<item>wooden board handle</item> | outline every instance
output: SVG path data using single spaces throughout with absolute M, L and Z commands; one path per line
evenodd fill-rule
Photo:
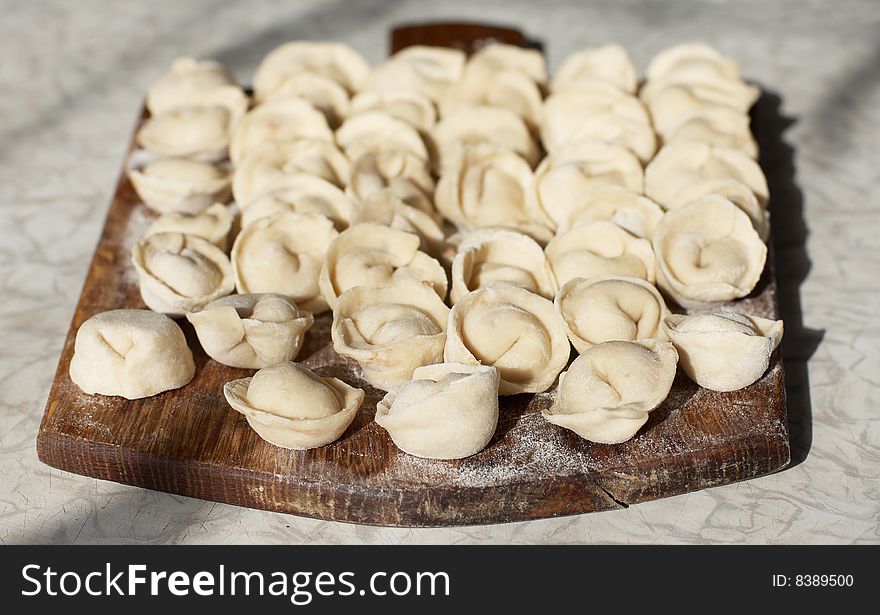
M 390 47 L 391 53 L 395 53 L 408 46 L 421 45 L 450 47 L 463 50 L 470 55 L 487 44 L 500 42 L 520 46 L 529 46 L 529 42 L 521 31 L 510 28 L 481 23 L 455 22 L 431 22 L 423 23 L 405 24 L 394 28 L 391 33 Z

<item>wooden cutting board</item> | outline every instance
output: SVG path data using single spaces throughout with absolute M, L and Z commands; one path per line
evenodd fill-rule
M 719 393 L 701 389 L 680 373 L 667 399 L 633 440 L 617 445 L 595 445 L 546 422 L 539 413 L 551 403 L 551 393 L 502 397 L 498 431 L 486 451 L 460 461 L 423 460 L 403 454 L 373 421 L 376 403 L 383 395 L 362 380 L 355 364 L 334 354 L 329 334 L 330 315 L 318 318 L 298 359 L 322 375 L 334 375 L 366 390 L 366 401 L 350 428 L 337 443 L 313 451 L 287 451 L 260 440 L 243 417 L 228 406 L 221 391 L 225 382 L 254 373 L 221 365 L 205 357 L 187 321 L 181 321 L 194 353 L 197 369 L 193 382 L 181 389 L 138 400 L 85 395 L 71 382 L 68 372 L 76 331 L 84 320 L 107 309 L 143 307 L 129 251 L 155 217 L 138 199 L 124 173 L 120 179 L 62 353 L 37 440 L 38 458 L 51 466 L 84 475 L 199 498 L 329 520 L 397 526 L 429 526 L 496 523 L 569 515 L 614 508 L 755 477 L 785 468 L 790 456 L 781 358 L 775 353 L 769 371 L 754 385 L 736 392 Z M 490 40 L 525 44 L 520 32 L 468 23 L 401 27 L 392 34 L 392 50 L 419 43 L 454 46 L 470 51 Z M 778 318 L 772 257 L 754 294 L 738 302 L 737 309 L 765 317 Z

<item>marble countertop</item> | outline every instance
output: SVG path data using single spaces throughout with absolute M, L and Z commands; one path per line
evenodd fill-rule
M 4 2 L 0 58 L 0 238 L 0 543 L 787 543 L 879 543 L 880 535 L 880 155 L 880 5 L 871 0 L 844 2 L 631 2 L 559 2 L 549 11 L 543 3 L 392 0 L 234 3 L 218 1 L 114 3 L 91 0 L 72 2 Z M 612 511 L 542 521 L 447 529 L 390 529 L 325 522 L 207 502 L 86 478 L 53 469 L 37 461 L 34 442 L 58 358 L 145 90 L 179 54 L 218 58 L 247 83 L 259 58 L 279 43 L 296 38 L 335 39 L 349 43 L 374 63 L 385 57 L 390 25 L 428 19 L 492 20 L 521 27 L 544 44 L 552 68 L 578 47 L 605 42 L 623 43 L 641 69 L 658 49 L 685 40 L 704 39 L 740 60 L 744 75 L 769 91 L 758 114 L 774 143 L 765 160 L 774 202 L 774 241 L 786 333 L 783 346 L 793 437 L 793 467 L 774 475 Z

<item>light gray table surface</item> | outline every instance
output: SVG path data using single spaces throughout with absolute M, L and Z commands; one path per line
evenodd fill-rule
M 731 2 L 485 2 L 459 1 L 271 2 L 169 1 L 129 2 L 1 1 L 0 6 L 0 381 L 0 543 L 722 543 L 879 543 L 880 539 L 880 141 L 880 2 Z M 202 501 L 81 477 L 47 467 L 36 460 L 35 437 L 59 355 L 145 91 L 177 55 L 212 57 L 227 63 L 246 84 L 261 56 L 279 43 L 299 38 L 340 40 L 352 45 L 374 63 L 384 58 L 391 25 L 432 18 L 490 20 L 518 26 L 544 43 L 551 69 L 578 47 L 605 42 L 623 43 L 641 70 L 656 50 L 692 38 L 711 42 L 740 61 L 745 75 L 775 94 L 760 103 L 771 137 L 767 166 L 774 203 L 776 252 L 786 330 L 784 341 L 788 402 L 795 434 L 793 467 L 774 475 L 612 511 L 541 521 L 444 529 L 391 529 L 319 521 Z

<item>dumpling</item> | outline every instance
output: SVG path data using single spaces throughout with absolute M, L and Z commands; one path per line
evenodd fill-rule
M 293 360 L 301 349 L 305 335 L 315 322 L 313 316 L 307 312 L 301 313 L 293 302 L 283 295 L 268 293 L 232 295 L 213 301 L 202 309 L 187 314 L 187 318 L 194 327 L 199 340 L 207 355 L 222 364 L 239 368 L 258 369 Z
M 119 396 L 129 399 L 139 399 L 184 386 L 192 380 L 195 372 L 193 357 L 182 331 L 176 323 L 165 315 L 146 310 L 132 309 L 121 309 L 98 313 L 81 324 L 76 334 L 74 352 L 69 369 L 70 378 L 84 393 Z
M 540 158 L 540 150 L 537 144 L 523 119 L 511 110 L 496 107 L 476 106 L 466 106 L 440 120 L 435 126 L 432 134 L 439 156 L 439 169 L 446 174 L 448 165 L 453 167 L 457 152 L 462 145 L 489 144 L 505 148 L 519 155 L 534 169 Z
M 348 118 L 336 132 L 336 141 L 352 161 L 365 153 L 393 150 L 408 152 L 426 162 L 429 158 L 429 153 L 424 141 L 415 127 L 383 111 L 369 111 Z
M 695 82 L 702 82 L 721 79 L 735 81 L 741 80 L 740 68 L 735 61 L 725 56 L 714 48 L 704 43 L 696 42 L 688 42 L 669 47 L 656 54 L 649 64 L 646 70 L 646 79 L 654 81 L 675 79 L 680 81 Z
M 230 198 L 231 174 L 225 170 L 209 163 L 183 159 L 161 159 L 148 161 L 142 164 L 134 155 L 132 159 L 128 176 L 136 193 L 149 208 L 161 214 L 172 212 L 195 214 L 199 213 L 215 202 L 225 202 Z
M 260 195 L 273 189 L 288 175 L 305 173 L 325 180 L 340 188 L 344 188 L 348 182 L 350 174 L 350 163 L 346 156 L 331 142 L 311 139 L 300 139 L 292 141 L 269 141 L 254 147 L 236 167 L 233 182 L 233 193 L 239 206 L 246 207 Z
M 652 240 L 657 260 L 657 282 L 661 290 L 683 307 L 689 308 L 715 304 L 746 296 L 752 291 L 760 278 L 766 260 L 767 248 L 754 229 L 747 215 L 724 197 L 709 195 L 689 205 L 667 212 L 656 229 Z
M 161 215 L 148 229 L 145 236 L 168 232 L 181 233 L 205 239 L 216 245 L 222 250 L 226 251 L 229 234 L 234 220 L 234 216 L 228 207 L 221 203 L 215 203 L 202 212 L 197 214 L 171 212 Z
M 723 106 L 710 106 L 699 109 L 684 117 L 670 128 L 668 132 L 662 136 L 664 144 L 672 144 L 691 141 L 698 141 L 717 146 L 741 150 L 751 158 L 757 159 L 759 154 L 758 147 L 751 130 L 750 117 L 745 113 Z
M 494 229 L 482 229 L 466 234 L 453 261 L 451 279 L 452 283 L 450 296 L 453 305 L 471 291 L 494 284 L 510 284 L 525 289 L 549 299 L 553 298 L 557 289 L 554 277 L 541 246 L 531 237 L 517 232 Z
M 770 215 L 767 208 L 749 186 L 736 179 L 728 178 L 719 178 L 700 181 L 683 187 L 668 204 L 668 209 L 676 209 L 700 200 L 707 196 L 713 195 L 723 197 L 731 202 L 747 214 L 760 238 L 766 242 L 770 234 Z
M 179 107 L 149 118 L 138 131 L 136 137 L 137 143 L 146 150 L 157 156 L 169 158 L 191 158 L 195 160 L 211 162 L 225 159 L 235 119 L 225 107 L 217 105 L 201 106 Z
M 585 48 L 567 57 L 553 76 L 550 86 L 551 91 L 556 92 L 564 89 L 591 86 L 595 81 L 603 82 L 613 85 L 628 93 L 634 93 L 637 86 L 637 76 L 635 68 L 627 52 L 622 46 L 614 44 Z
M 647 421 L 650 412 L 661 404 L 667 397 L 675 376 L 678 357 L 675 348 L 668 341 L 648 340 L 639 342 L 623 341 L 609 341 L 596 345 L 582 353 L 561 376 L 556 397 L 551 407 L 541 413 L 547 421 L 573 431 L 586 440 L 604 444 L 617 444 L 631 439 Z
M 489 227 L 501 227 L 518 230 L 546 243 L 552 235 L 550 228 L 551 221 L 538 210 L 533 196 L 534 176 L 528 164 L 513 152 L 500 146 L 483 143 L 459 148 L 450 160 L 446 170 L 438 182 L 435 194 L 435 204 L 442 215 L 458 227 L 465 230 Z
M 387 149 L 379 151 L 369 151 L 360 155 L 352 164 L 350 181 L 346 189 L 347 194 L 356 202 L 361 203 L 383 190 L 387 189 L 406 203 L 436 217 L 431 197 L 434 192 L 435 186 L 428 162 L 424 159 L 406 150 Z
M 783 321 L 767 319 L 728 311 L 721 311 L 713 313 L 688 315 L 670 314 L 664 321 L 669 338 L 679 353 L 681 367 L 690 378 L 702 387 L 717 391 L 734 391 L 753 384 L 765 373 L 769 366 L 770 357 L 779 344 L 783 334 Z
M 439 104 L 441 116 L 448 117 L 469 106 L 482 106 L 508 109 L 525 120 L 529 126 L 537 127 L 541 115 L 542 97 L 539 87 L 529 76 L 516 70 L 489 70 L 475 67 L 469 64 L 465 70 L 463 78 L 448 89 Z
M 579 226 L 602 220 L 614 223 L 635 236 L 650 239 L 664 212 L 658 205 L 648 198 L 622 187 L 609 185 L 595 187 L 582 194 L 578 203 L 562 220 L 557 230 L 560 234 Z
M 375 422 L 387 430 L 395 445 L 408 454 L 429 459 L 459 459 L 476 454 L 489 444 L 497 427 L 499 412 L 498 401 L 499 375 L 495 367 L 450 363 L 418 367 L 413 374 L 413 380 L 389 392 L 377 405 Z
M 654 252 L 651 244 L 648 240 L 637 238 L 613 223 L 604 221 L 597 221 L 592 223 L 580 226 L 555 236 L 547 245 L 545 252 L 558 284 L 562 286 L 575 277 L 590 278 L 605 275 L 621 275 L 640 278 L 653 284 L 656 277 L 656 265 Z
M 427 97 L 418 93 L 398 90 L 390 91 L 365 91 L 356 95 L 350 102 L 350 114 L 354 115 L 370 111 L 383 111 L 396 118 L 407 122 L 421 132 L 429 132 L 436 122 L 437 115 L 434 103 Z
M 435 102 L 440 100 L 449 86 L 461 78 L 465 63 L 466 55 L 460 50 L 442 47 L 415 45 L 406 48 L 396 53 L 382 64 L 375 68 L 369 80 L 368 90 L 380 92 L 403 91 L 412 92 L 423 95 Z
M 655 82 L 649 81 L 640 89 L 639 96 L 647 108 L 655 128 L 659 134 L 669 134 L 673 127 L 689 116 L 712 107 L 724 106 L 740 113 L 746 113 L 754 105 L 760 94 L 759 89 L 739 81 L 721 81 L 705 83 L 659 81 Z
M 233 163 L 238 165 L 247 157 L 250 152 L 267 141 L 294 141 L 302 139 L 313 139 L 333 143 L 334 136 L 323 114 L 304 99 L 287 99 L 263 104 L 250 111 L 237 123 L 229 143 L 229 156 Z
M 359 91 L 365 84 L 370 74 L 370 66 L 360 54 L 350 47 L 341 43 L 325 41 L 293 41 L 281 45 L 268 53 L 261 61 L 254 74 L 253 83 L 256 98 L 261 101 L 279 88 L 292 76 L 305 72 L 321 76 L 334 81 L 346 89 L 349 94 Z
M 289 212 L 258 219 L 244 228 L 234 242 L 231 257 L 235 280 L 235 286 L 239 293 L 278 293 L 290 298 L 301 308 L 316 314 L 327 310 L 327 304 L 323 298 L 319 286 L 320 271 L 329 247 L 338 234 L 331 220 L 317 213 L 295 213 Z
M 498 369 L 500 376 L 499 395 L 543 392 L 550 388 L 569 360 L 571 348 L 563 326 L 558 319 L 551 301 L 521 288 L 509 285 L 494 285 L 471 292 L 460 299 L 451 310 L 447 327 L 447 339 L 443 358 L 447 362 L 475 365 L 492 365 Z
M 554 228 L 560 224 L 583 202 L 585 194 L 598 187 L 618 186 L 639 194 L 643 192 L 643 169 L 636 156 L 622 147 L 595 141 L 586 141 L 567 146 L 546 157 L 535 171 L 535 196 L 539 210 L 551 221 Z
M 555 306 L 570 340 L 580 354 L 596 344 L 613 340 L 632 341 L 650 339 L 667 339 L 662 324 L 668 312 L 664 301 L 655 287 L 642 279 L 624 276 L 602 276 L 594 278 L 572 278 L 561 288 L 555 299 Z
M 351 223 L 356 209 L 354 204 L 340 188 L 318 176 L 306 173 L 297 173 L 283 176 L 273 183 L 273 189 L 262 193 L 244 207 L 240 203 L 242 227 L 246 226 L 259 219 L 282 213 L 320 214 L 330 219 L 337 230 L 344 230 Z
M 371 223 L 359 223 L 351 226 L 330 244 L 320 275 L 320 288 L 327 303 L 335 310 L 337 297 L 347 290 L 356 286 L 379 288 L 410 280 L 427 283 L 441 299 L 445 299 L 447 291 L 447 281 L 446 272 L 438 261 L 420 250 L 420 240 L 418 236 L 407 232 Z
M 152 310 L 174 316 L 181 316 L 188 312 L 198 309 L 216 299 L 232 293 L 234 289 L 234 278 L 229 259 L 221 249 L 206 239 L 177 232 L 167 232 L 151 235 L 134 244 L 132 248 L 132 261 L 140 280 L 140 290 L 144 303 Z
M 736 181 L 748 186 L 758 199 L 760 205 L 765 206 L 769 198 L 767 180 L 757 162 L 739 150 L 721 147 L 699 142 L 686 142 L 664 146 L 655 158 L 645 169 L 645 193 L 662 207 L 669 209 L 686 204 L 702 191 L 700 184 L 705 182 Z
M 230 406 L 245 416 L 250 426 L 261 438 L 274 445 L 289 449 L 302 450 L 315 448 L 329 444 L 341 437 L 353 420 L 364 399 L 364 391 L 353 387 L 336 378 L 324 378 L 303 366 L 288 362 L 261 369 L 252 377 L 232 381 L 224 385 L 223 393 Z
M 387 287 L 377 288 L 362 286 L 349 289 L 339 296 L 334 307 L 331 335 L 335 352 L 341 356 L 355 360 L 360 364 L 364 377 L 371 385 L 386 391 L 411 380 L 413 371 L 420 366 L 442 362 L 446 336 L 445 332 L 449 309 L 430 286 L 413 280 L 408 280 Z
M 353 216 L 352 223 L 371 223 L 378 224 L 417 235 L 421 242 L 420 249 L 435 257 L 441 255 L 446 247 L 444 233 L 442 229 L 438 224 L 435 217 L 421 209 L 408 205 L 391 191 L 387 189 L 378 192 L 366 200 L 360 203 Z
M 349 95 L 345 88 L 337 82 L 319 74 L 308 72 L 301 72 L 286 76 L 275 89 L 264 97 L 262 102 L 270 102 L 295 98 L 300 98 L 306 101 L 323 113 L 330 127 L 337 127 L 349 113 Z
M 147 95 L 146 105 L 152 116 L 176 108 L 189 106 L 203 94 L 212 90 L 226 86 L 235 86 L 236 82 L 234 77 L 222 63 L 212 60 L 197 60 L 186 56 L 174 60 L 169 71 L 153 84 Z
M 542 85 L 547 81 L 547 70 L 544 55 L 538 50 L 519 46 L 501 43 L 493 43 L 482 47 L 473 54 L 468 61 L 466 69 L 487 73 L 510 70 L 524 74 L 537 84 Z
M 568 89 L 552 94 L 544 103 L 541 118 L 541 138 L 546 149 L 552 154 L 567 145 L 587 140 L 595 140 L 624 147 L 635 153 L 643 164 L 652 158 L 657 148 L 656 136 L 646 109 L 636 97 L 622 93 L 606 96 L 605 88 L 594 86 L 588 89 Z

